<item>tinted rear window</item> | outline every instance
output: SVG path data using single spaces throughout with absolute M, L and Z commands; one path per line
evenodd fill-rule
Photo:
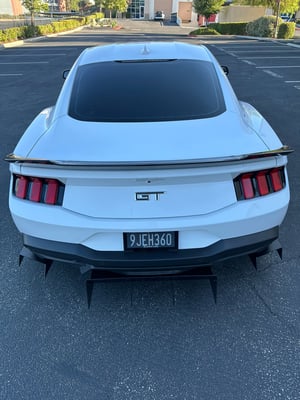
M 217 76 L 213 64 L 205 61 L 189 60 L 148 61 L 129 62 L 125 61 L 103 62 L 86 65 L 79 67 L 75 79 L 69 107 L 69 115 L 76 119 L 84 121 L 107 122 L 142 122 L 183 120 L 209 118 L 225 112 L 225 104 Z

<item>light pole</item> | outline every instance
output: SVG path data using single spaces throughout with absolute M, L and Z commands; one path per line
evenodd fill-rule
M 276 15 L 275 28 L 275 36 L 273 37 L 277 38 L 278 30 L 278 23 L 279 19 L 280 7 L 281 0 L 278 0 L 276 1 L 277 5 Z

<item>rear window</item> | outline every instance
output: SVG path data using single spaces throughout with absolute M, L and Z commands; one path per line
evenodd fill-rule
M 75 79 L 69 107 L 69 116 L 82 121 L 107 122 L 143 122 L 166 121 L 197 119 L 213 117 L 225 112 L 225 104 L 217 76 L 213 64 L 207 61 L 187 60 L 158 60 L 150 61 L 120 61 L 93 63 L 79 67 Z

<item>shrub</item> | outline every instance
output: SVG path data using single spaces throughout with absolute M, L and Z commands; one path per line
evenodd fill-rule
M 207 28 L 209 27 L 205 27 L 203 28 L 199 28 L 189 33 L 191 34 L 188 35 L 221 35 L 215 29 Z
M 295 33 L 295 28 L 296 24 L 293 22 L 288 22 L 286 23 L 281 23 L 279 26 L 277 38 L 285 39 L 289 39 L 294 37 Z
M 44 35 L 66 31 L 71 30 L 84 25 L 88 25 L 90 21 L 96 18 L 103 18 L 104 14 L 102 13 L 97 13 L 84 17 L 80 17 L 64 20 L 56 21 L 50 24 L 45 25 L 31 26 L 32 25 L 11 28 L 0 30 L 0 43 L 10 42 L 18 40 L 37 36 Z
M 27 25 L 29 26 L 23 26 L 23 33 L 22 38 L 29 38 L 37 36 L 39 34 L 37 26 Z
M 14 27 L 16 28 L 10 28 L 3 30 L 2 31 L 1 40 L 4 42 L 9 42 L 17 40 L 21 38 L 22 36 L 20 29 L 21 28 Z
M 52 24 L 47 24 L 43 25 L 40 25 L 36 27 L 37 29 L 37 34 L 40 36 L 42 36 L 54 33 L 54 28 Z
M 104 18 L 104 14 L 102 13 L 95 13 L 91 15 L 85 17 L 85 20 L 84 24 L 87 25 L 91 24 L 94 21 L 92 20 L 96 20 Z
M 245 22 L 236 22 L 232 23 L 213 23 L 208 26 L 213 29 L 214 29 L 221 34 L 228 35 L 245 35 L 247 23 Z
M 262 37 L 274 37 L 275 33 L 276 16 L 264 16 L 264 17 L 260 17 L 259 19 L 249 22 L 246 27 L 246 33 L 251 36 Z M 281 18 L 278 23 L 282 22 Z

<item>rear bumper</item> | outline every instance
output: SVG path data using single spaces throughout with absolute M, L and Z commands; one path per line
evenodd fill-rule
M 150 250 L 124 251 L 98 251 L 91 249 L 79 244 L 66 243 L 41 239 L 26 235 L 23 235 L 24 247 L 30 250 L 31 257 L 42 261 L 57 260 L 82 265 L 88 265 L 95 269 L 107 270 L 126 273 L 152 273 L 176 271 L 183 271 L 195 267 L 213 264 L 226 259 L 248 254 L 267 251 L 272 242 L 278 238 L 279 228 L 275 227 L 271 229 L 253 234 L 235 238 L 224 239 L 204 248 L 200 248 L 177 250 L 158 250 L 154 249 Z

